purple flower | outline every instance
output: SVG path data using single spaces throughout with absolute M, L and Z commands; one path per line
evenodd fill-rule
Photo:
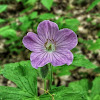
M 38 25 L 37 32 L 39 34 L 36 34 L 32 32 L 28 32 L 26 36 L 23 39 L 23 43 L 25 47 L 31 51 L 32 51 L 30 58 L 32 66 L 37 69 L 38 67 L 42 67 L 47 64 L 50 63 L 54 66 L 60 66 L 65 64 L 70 65 L 72 63 L 73 59 L 73 55 L 70 50 L 74 48 L 77 44 L 78 40 L 77 42 L 77 35 L 71 30 L 66 28 L 59 30 L 59 29 L 56 23 L 52 22 L 48 20 L 46 20 L 42 22 Z

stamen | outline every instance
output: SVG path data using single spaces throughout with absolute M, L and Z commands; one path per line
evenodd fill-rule
M 53 39 L 51 40 L 47 39 L 47 41 L 44 45 L 47 51 L 50 52 L 55 51 L 55 43 Z

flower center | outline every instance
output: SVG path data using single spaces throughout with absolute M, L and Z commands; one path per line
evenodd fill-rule
M 55 51 L 55 44 L 52 42 L 55 42 L 51 40 L 47 40 L 46 44 L 45 42 L 45 47 L 48 52 Z

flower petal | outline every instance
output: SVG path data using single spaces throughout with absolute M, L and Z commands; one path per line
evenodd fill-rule
M 46 21 L 41 22 L 38 26 L 37 30 L 39 38 L 43 41 L 44 41 L 44 44 L 47 40 L 48 39 L 53 39 L 56 33 L 59 29 L 57 24 L 48 20 L 44 20 Z
M 70 50 L 65 51 L 61 52 L 63 51 L 57 51 L 52 54 L 52 62 L 51 62 L 53 66 L 60 66 L 65 64 L 70 65 L 72 63 L 73 59 L 73 55 Z
M 49 63 L 49 58 L 47 52 L 42 52 L 38 53 L 34 52 L 35 53 L 32 53 L 30 57 L 31 63 L 32 66 L 37 69 L 38 67 L 42 67 L 48 63 Z
M 56 35 L 55 39 L 56 43 L 56 48 L 59 49 L 66 49 L 70 50 L 74 48 L 77 44 L 78 43 L 77 36 L 72 30 L 65 28 L 66 29 L 62 29 L 57 32 Z
M 26 33 L 28 34 L 23 38 L 23 43 L 25 47 L 31 51 L 33 51 L 37 52 L 42 51 L 43 47 L 43 42 L 38 38 L 37 34 L 30 32 Z

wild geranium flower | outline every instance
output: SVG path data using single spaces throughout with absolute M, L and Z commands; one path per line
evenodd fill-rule
M 52 22 L 48 20 L 46 20 L 42 22 L 38 25 L 37 32 L 39 34 L 36 34 L 32 32 L 28 32 L 26 36 L 23 39 L 23 43 L 25 47 L 31 51 L 32 51 L 32 53 L 30 57 L 31 63 L 33 67 L 37 69 L 38 67 L 42 67 L 47 64 L 50 63 L 54 66 L 60 66 L 65 64 L 70 65 L 72 63 L 73 59 L 73 55 L 70 50 L 74 48 L 77 44 L 77 35 L 71 30 L 66 28 L 59 30 L 59 29 L 56 23 Z

